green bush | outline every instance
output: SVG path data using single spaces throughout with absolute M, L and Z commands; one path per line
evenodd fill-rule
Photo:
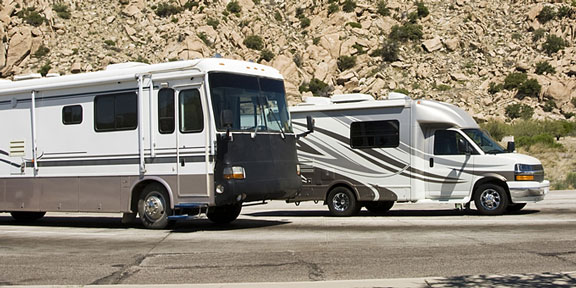
M 571 101 L 570 101 L 573 106 L 576 107 L 576 98 L 572 98 Z
M 338 5 L 339 4 L 333 3 L 328 6 L 328 15 L 330 15 L 337 12 L 340 9 Z
M 357 53 L 357 54 L 361 55 L 366 53 L 365 49 L 364 51 L 364 46 L 360 45 L 362 44 L 354 43 L 356 44 L 352 45 L 352 48 L 356 49 Z
M 522 99 L 525 97 L 538 97 L 541 90 L 541 86 L 536 79 L 528 79 L 518 87 L 518 91 L 515 98 Z
M 527 74 L 519 72 L 514 72 L 509 74 L 505 77 L 503 88 L 507 90 L 511 90 L 519 88 L 527 79 Z
M 56 3 L 52 5 L 52 10 L 54 10 L 56 12 L 57 16 L 63 19 L 70 19 L 71 17 L 71 13 L 69 9 L 68 5 L 67 5 L 63 3 Z
M 416 2 L 417 8 L 417 12 L 418 18 L 423 18 L 429 15 L 429 11 L 428 9 L 423 2 Z
M 418 40 L 422 38 L 423 34 L 421 25 L 410 23 L 406 23 L 402 26 L 394 25 L 391 30 L 389 37 L 390 39 L 403 42 L 411 40 Z
M 533 35 L 532 38 L 533 42 L 536 42 L 541 39 L 544 38 L 545 34 L 546 34 L 546 30 L 541 28 L 533 31 Z
M 52 69 L 51 64 L 52 63 L 48 61 L 46 64 L 41 67 L 36 71 L 39 73 L 43 76 L 46 76 L 51 69 Z
M 47 55 L 50 51 L 51 50 L 42 44 L 33 54 L 35 58 L 41 58 Z
M 300 24 L 301 28 L 306 28 L 310 26 L 311 22 L 311 20 L 310 19 L 306 17 L 302 17 L 301 19 L 300 17 Z
M 403 88 L 397 88 L 396 90 L 395 88 L 393 92 L 401 93 L 405 95 L 409 95 L 410 93 L 407 89 Z
M 552 112 L 557 106 L 554 100 L 552 99 L 548 99 L 544 104 L 544 106 L 542 108 L 544 112 Z
M 351 27 L 354 28 L 362 28 L 361 23 L 355 22 L 347 22 L 346 25 Z
M 355 66 L 356 64 L 356 57 L 354 56 L 339 56 L 337 60 L 337 65 L 340 71 L 343 71 L 351 68 Z
M 256 50 L 262 50 L 264 47 L 263 39 L 260 36 L 256 35 L 249 35 L 244 39 L 243 44 L 248 48 Z
M 116 42 L 112 40 L 105 40 L 104 43 L 106 46 L 112 47 L 116 46 Z
M 550 6 L 545 6 L 540 12 L 537 16 L 538 21 L 543 24 L 554 19 L 556 17 L 556 13 L 554 8 Z
M 558 18 L 569 18 L 573 15 L 576 14 L 576 11 L 572 8 L 566 5 L 562 5 L 558 10 L 557 15 Z
M 178 14 L 184 10 L 183 8 L 169 3 L 161 2 L 163 3 L 158 4 L 158 5 L 155 12 L 157 16 L 162 17 L 167 17 Z
M 515 119 L 519 118 L 526 119 L 526 120 L 531 118 L 533 114 L 534 110 L 533 108 L 525 104 L 521 104 L 515 103 L 517 104 L 512 104 L 506 107 L 505 108 L 505 115 L 511 119 Z
M 386 39 L 388 40 L 384 40 L 381 47 L 373 52 L 370 56 L 378 56 L 382 57 L 383 61 L 389 62 L 393 62 L 398 60 L 399 46 L 398 42 L 394 40 Z
M 553 74 L 557 72 L 556 71 L 555 68 L 546 61 L 540 61 L 542 62 L 538 62 L 536 65 L 535 73 L 541 75 L 545 73 L 549 74 Z
M 555 35 L 548 35 L 546 41 L 542 46 L 545 52 L 549 55 L 551 55 L 563 49 L 567 46 L 566 41 L 562 38 Z
M 388 7 L 387 6 L 387 2 L 383 0 L 380 0 L 377 5 L 377 13 L 383 16 L 390 16 L 390 11 Z
M 342 9 L 343 11 L 348 13 L 353 12 L 357 5 L 355 1 L 351 0 L 346 0 L 344 1 Z
M 552 135 L 546 134 L 539 134 L 541 135 L 529 136 L 522 136 L 515 138 L 515 142 L 518 147 L 524 147 L 528 148 L 536 144 L 542 144 L 544 147 L 558 149 L 556 148 L 560 148 L 563 146 L 561 144 L 556 142 L 554 137 Z
M 192 10 L 192 8 L 200 6 L 199 5 L 199 3 L 194 1 L 188 1 L 183 5 L 184 9 L 188 10 Z
M 21 10 L 16 14 L 19 18 L 23 19 L 27 24 L 37 27 L 43 24 L 43 23 L 48 20 L 39 13 L 39 12 L 35 11 L 36 7 L 29 7 Z
M 268 49 L 263 49 L 260 54 L 260 57 L 259 62 L 263 60 L 267 61 L 268 62 L 272 60 L 275 56 L 275 54 L 271 51 Z
M 280 12 L 279 11 L 275 11 L 274 17 L 276 21 L 282 21 L 283 19 L 283 18 Z
M 488 91 L 491 94 L 495 94 L 499 92 L 503 89 L 503 85 L 502 84 L 498 84 L 490 81 Z
M 314 78 L 308 83 L 304 83 L 299 87 L 299 91 L 302 92 L 308 92 L 306 91 L 312 92 L 313 95 L 321 96 L 325 97 L 329 95 L 329 94 L 333 89 L 334 88 L 321 80 L 317 79 L 318 78 Z
M 197 37 L 202 40 L 204 44 L 210 47 L 213 43 L 209 40 L 208 35 L 204 32 L 199 32 L 198 34 L 197 32 Z
M 215 29 L 217 29 L 218 25 L 220 24 L 219 20 L 218 20 L 215 18 L 208 18 L 207 21 L 207 25 L 211 26 Z
M 226 10 L 231 13 L 238 14 L 240 13 L 242 9 L 240 5 L 237 1 L 232 1 L 228 3 L 226 7 Z
M 439 91 L 447 91 L 451 89 L 452 89 L 452 87 L 448 85 L 444 84 L 440 84 L 435 86 L 435 89 Z

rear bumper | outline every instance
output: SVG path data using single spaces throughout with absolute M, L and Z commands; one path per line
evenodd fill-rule
M 294 177 L 286 178 L 257 181 L 235 180 L 227 180 L 221 183 L 220 183 L 224 188 L 224 193 L 221 194 L 215 193 L 215 205 L 217 206 L 236 203 L 237 202 L 245 202 L 269 200 L 285 200 L 294 197 L 301 188 L 300 178 L 294 173 Z
M 526 203 L 542 201 L 545 195 L 549 192 L 550 184 L 549 180 L 545 180 L 541 182 L 532 182 L 516 181 L 507 183 L 509 188 L 512 203 Z

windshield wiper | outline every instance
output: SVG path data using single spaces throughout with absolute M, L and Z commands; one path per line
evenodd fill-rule
M 283 127 L 281 123 L 277 118 L 275 115 L 274 110 L 273 112 L 272 108 L 268 107 L 268 112 L 271 113 L 274 120 L 278 126 L 279 127 L 283 140 L 285 137 L 285 133 Z

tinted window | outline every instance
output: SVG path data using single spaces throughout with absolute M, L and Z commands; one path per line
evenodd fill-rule
M 351 144 L 352 148 L 393 148 L 399 146 L 399 122 L 395 120 L 389 120 L 385 121 L 355 122 L 351 124 L 350 134 Z
M 135 93 L 122 93 L 118 94 L 104 95 L 96 96 L 94 101 L 95 117 L 95 129 L 97 132 L 126 130 L 134 130 L 137 126 L 137 97 Z
M 73 105 L 75 106 L 67 106 L 63 107 L 62 114 L 62 123 L 66 125 L 81 124 L 83 119 L 83 113 L 82 106 L 78 105 Z
M 165 88 L 158 91 L 158 129 L 161 134 L 169 134 L 174 132 L 175 128 L 175 111 L 174 94 L 174 90 Z
M 434 155 L 462 155 L 466 154 L 468 148 L 468 143 L 466 139 L 462 135 L 455 131 L 449 130 L 436 130 L 434 136 Z
M 183 133 L 202 132 L 204 124 L 203 121 L 203 114 L 202 110 L 200 94 L 197 89 L 191 89 L 189 90 L 184 90 L 180 92 L 179 97 L 180 107 L 179 111 L 180 125 L 180 131 Z

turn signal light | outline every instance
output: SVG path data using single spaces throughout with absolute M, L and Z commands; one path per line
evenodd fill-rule
M 516 175 L 516 181 L 534 181 L 534 175 Z
M 245 177 L 246 177 L 244 168 L 240 166 L 234 166 L 232 167 L 228 167 L 224 168 L 223 173 L 223 175 L 224 179 L 228 180 L 233 179 L 245 179 Z

